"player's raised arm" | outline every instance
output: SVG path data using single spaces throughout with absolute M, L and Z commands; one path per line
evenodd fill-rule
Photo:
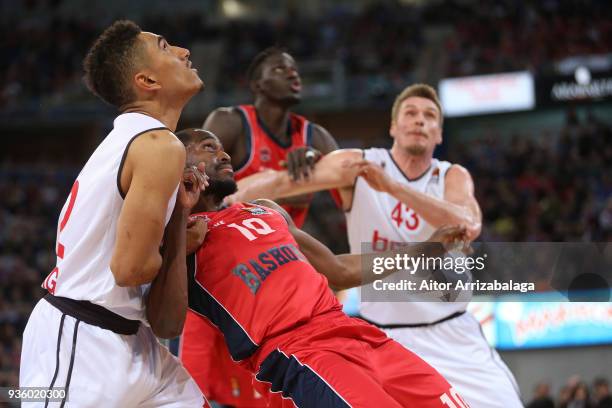
M 287 171 L 280 171 L 270 170 L 255 174 L 238 181 L 238 192 L 232 197 L 237 201 L 248 201 L 260 198 L 275 199 L 330 189 L 350 187 L 354 184 L 359 170 L 351 164 L 362 159 L 362 151 L 358 149 L 340 149 L 323 156 L 315 166 L 311 176 L 306 180 L 297 182 L 293 180 Z
M 468 171 L 460 165 L 453 165 L 448 169 L 445 180 L 445 190 L 443 199 L 432 196 L 416 190 L 391 178 L 382 167 L 377 164 L 364 160 L 359 163 L 355 162 L 353 166 L 359 169 L 357 173 L 366 180 L 371 188 L 391 195 L 411 208 L 426 221 L 435 227 L 439 227 L 443 225 L 461 225 L 466 227 L 468 240 L 473 240 L 477 238 L 481 229 L 482 215 L 478 204 L 474 196 L 474 184 Z
M 255 201 L 256 203 L 273 209 L 281 213 L 287 221 L 291 233 L 296 240 L 302 252 L 317 271 L 327 277 L 330 287 L 336 290 L 343 290 L 363 285 L 384 277 L 399 271 L 391 268 L 387 269 L 380 274 L 374 274 L 370 271 L 364 270 L 365 265 L 374 265 L 374 258 L 386 257 L 392 258 L 399 254 L 403 256 L 405 254 L 412 257 L 429 256 L 441 256 L 446 252 L 445 246 L 466 240 L 466 228 L 459 226 L 445 226 L 438 229 L 426 243 L 419 243 L 398 250 L 365 254 L 349 254 L 335 255 L 322 243 L 304 231 L 296 227 L 292 220 L 285 210 L 272 201 L 263 199 Z
M 182 144 L 170 131 L 156 130 L 137 137 L 129 148 L 118 182 L 125 198 L 119 217 L 117 227 L 117 236 L 110 267 L 118 286 L 135 286 L 151 282 L 156 276 L 162 264 L 162 257 L 159 250 L 164 231 L 167 206 L 177 188 L 182 175 L 185 162 L 185 150 Z M 158 171 L 162 165 L 165 171 Z

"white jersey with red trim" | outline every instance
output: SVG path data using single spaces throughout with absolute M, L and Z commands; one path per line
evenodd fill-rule
M 116 239 L 116 231 L 119 215 L 123 205 L 123 198 L 119 188 L 119 176 L 130 144 L 137 136 L 155 129 L 167 129 L 161 122 L 149 116 L 138 113 L 126 113 L 118 116 L 115 120 L 113 129 L 96 149 L 76 179 L 70 194 L 59 216 L 56 245 L 57 261 L 55 268 L 44 281 L 42 286 L 52 294 L 77 300 L 86 300 L 104 307 L 111 311 L 128 319 L 146 321 L 143 297 L 150 285 L 144 285 L 137 287 L 118 287 L 110 268 L 111 259 Z M 178 186 L 168 203 L 165 222 L 167 223 L 173 210 Z
M 400 247 L 407 242 L 425 242 L 436 230 L 412 209 L 389 194 L 378 192 L 371 188 L 363 178 L 360 177 L 356 180 L 351 210 L 346 213 L 349 245 L 352 253 L 387 251 Z M 430 323 L 458 312 L 464 311 L 471 295 L 463 292 L 458 298 L 451 302 L 360 302 L 360 314 L 367 319 L 381 325 Z M 364 151 L 364 158 L 382 166 L 393 179 L 416 190 L 438 198 L 444 199 L 445 177 L 446 173 L 451 166 L 449 162 L 432 159 L 431 166 L 422 176 L 412 180 L 407 178 L 392 158 L 389 150 L 380 148 L 371 148 Z

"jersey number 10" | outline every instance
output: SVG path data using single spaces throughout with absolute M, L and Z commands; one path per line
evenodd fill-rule
M 250 241 L 252 241 L 258 238 L 254 233 L 261 235 L 267 235 L 276 232 L 266 222 L 259 218 L 249 218 L 242 221 L 241 225 L 234 223 L 226 225 L 237 230 Z

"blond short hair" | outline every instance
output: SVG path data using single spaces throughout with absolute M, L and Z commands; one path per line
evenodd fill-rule
M 418 83 L 406 87 L 396 98 L 393 105 L 391 115 L 392 124 L 396 121 L 399 113 L 400 106 L 404 100 L 410 97 L 422 97 L 430 100 L 437 106 L 440 116 L 440 123 L 442 123 L 443 115 L 439 98 L 435 89 L 427 84 Z

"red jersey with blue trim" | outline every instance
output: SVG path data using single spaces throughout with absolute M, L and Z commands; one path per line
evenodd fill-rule
M 252 356 L 267 340 L 293 329 L 321 314 L 342 308 L 329 288 L 326 277 L 318 273 L 301 252 L 282 215 L 269 208 L 253 204 L 238 203 L 220 211 L 201 213 L 209 218 L 208 229 L 204 243 L 195 255 L 195 260 L 190 256 L 189 308 L 195 312 L 206 317 L 223 332 L 227 346 L 234 360 L 243 360 Z
M 235 179 L 237 180 L 268 169 L 277 170 L 284 170 L 281 164 L 286 161 L 287 155 L 290 151 L 298 147 L 311 146 L 312 130 L 312 124 L 304 117 L 290 112 L 287 132 L 291 136 L 289 144 L 284 143 L 274 136 L 259 118 L 254 105 L 241 105 L 236 107 L 242 117 L 245 130 L 248 156 L 235 171 Z M 308 207 L 295 207 L 283 205 L 299 228 L 303 225 L 308 211 Z

